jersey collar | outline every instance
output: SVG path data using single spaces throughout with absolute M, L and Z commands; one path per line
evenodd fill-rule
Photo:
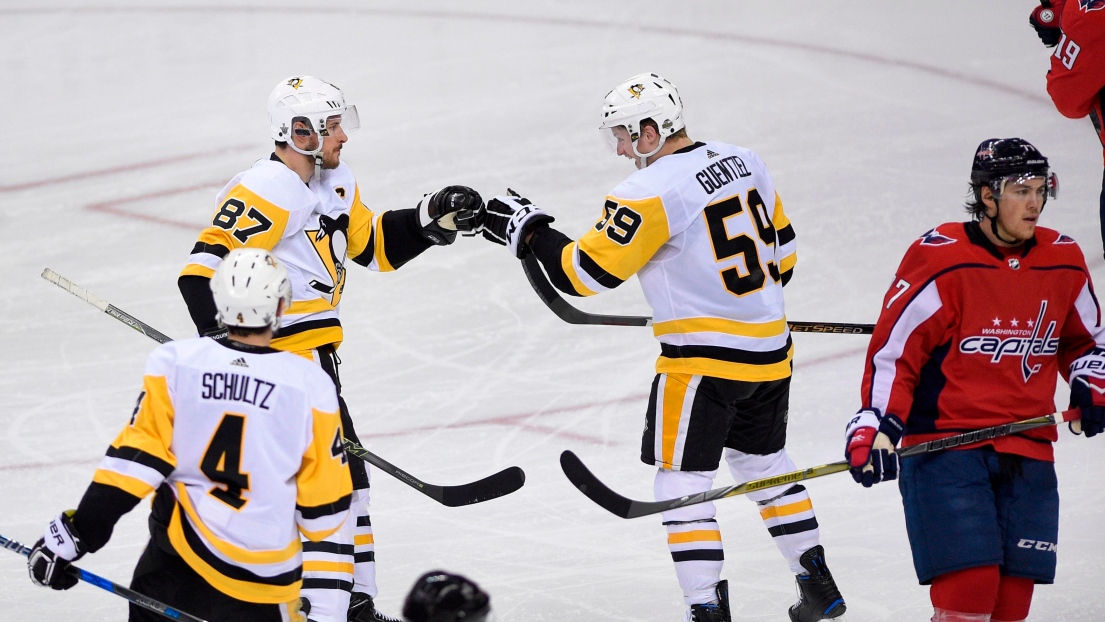
M 245 353 L 262 354 L 276 353 L 281 351 L 265 346 L 257 346 L 236 341 L 229 339 L 220 339 L 215 341 L 229 349 Z
M 689 146 L 680 149 L 672 153 L 677 154 L 688 153 L 701 147 L 705 147 L 705 143 L 698 141 L 693 144 Z
M 1013 253 L 1008 252 L 1015 249 L 1008 249 L 1004 252 L 991 242 L 982 231 L 980 223 L 976 221 L 969 221 L 964 224 L 965 231 L 970 242 L 983 248 L 990 254 L 996 258 L 1003 261 Z M 1026 241 L 1023 245 L 1020 255 L 1022 258 L 1027 256 L 1031 249 L 1037 245 L 1037 240 L 1034 234 L 1034 237 Z

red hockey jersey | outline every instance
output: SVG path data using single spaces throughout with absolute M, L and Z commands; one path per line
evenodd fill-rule
M 1038 226 L 1034 239 L 1012 252 L 997 248 L 985 238 L 978 223 L 945 223 L 921 236 L 907 251 L 886 296 L 868 351 L 861 396 L 863 407 L 898 416 L 907 424 L 902 447 L 963 432 L 1048 414 L 1055 411 L 1054 396 L 1058 374 L 1066 378 L 1071 361 L 1105 339 L 1100 324 L 1100 311 L 1081 249 L 1072 238 Z M 989 441 L 998 451 L 1053 461 L 1052 441 L 1058 439 L 1055 427 L 1046 427 Z
M 1051 58 L 1051 68 L 1047 77 L 1047 89 L 1060 113 L 1071 118 L 1083 118 L 1089 114 L 1104 147 L 1105 145 L 1105 125 L 1102 115 L 1105 104 L 1105 0 L 1066 0 L 1062 8 L 1061 29 L 1063 34 Z

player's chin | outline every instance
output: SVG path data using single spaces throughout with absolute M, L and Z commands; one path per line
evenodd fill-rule
M 340 162 L 340 156 L 336 153 L 331 156 L 323 158 L 322 167 L 324 169 L 333 169 L 337 168 Z

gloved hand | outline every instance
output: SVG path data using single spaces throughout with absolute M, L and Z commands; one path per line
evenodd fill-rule
M 48 525 L 45 536 L 36 542 L 28 558 L 28 570 L 32 581 L 38 585 L 50 587 L 55 590 L 66 590 L 77 584 L 79 580 L 77 575 L 71 568 L 70 562 L 77 560 L 84 554 L 80 538 L 72 517 L 76 510 L 70 510 L 61 514 Z
M 898 474 L 898 458 L 895 448 L 904 430 L 904 424 L 897 416 L 889 414 L 880 418 L 875 410 L 861 410 L 849 422 L 846 429 L 846 445 L 845 456 L 848 461 L 853 479 L 865 487 L 871 487 L 873 484 L 896 479 Z
M 1061 16 L 1065 0 L 1041 0 L 1041 6 L 1037 7 L 1032 11 L 1029 21 L 1046 47 L 1053 47 L 1057 45 L 1062 35 L 1060 27 Z
M 486 210 L 482 199 L 476 190 L 463 186 L 448 186 L 434 193 L 425 195 L 416 208 L 423 236 L 435 245 L 448 245 L 454 241 L 458 231 L 466 235 L 474 235 L 482 229 Z
M 487 204 L 487 214 L 483 232 L 485 238 L 498 244 L 507 246 L 514 256 L 521 259 L 526 250 L 525 243 L 526 236 L 534 227 L 553 222 L 554 218 L 538 207 L 531 204 L 529 200 L 519 196 L 509 190 L 507 191 L 514 196 L 496 196 Z
M 1081 412 L 1081 419 L 1072 421 L 1068 424 L 1072 432 L 1076 434 L 1084 433 L 1089 438 L 1105 431 L 1105 348 L 1095 347 L 1071 363 L 1069 376 L 1071 392 L 1070 406 L 1079 408 Z

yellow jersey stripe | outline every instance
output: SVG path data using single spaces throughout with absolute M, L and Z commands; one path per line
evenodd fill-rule
M 680 358 L 671 358 L 660 356 L 657 361 L 656 370 L 658 374 L 677 374 L 700 375 L 750 382 L 762 382 L 781 379 L 791 376 L 791 361 L 793 354 L 792 347 L 786 361 L 764 365 L 730 362 L 698 357 Z
M 271 347 L 282 351 L 299 352 L 311 350 L 331 343 L 336 347 L 343 341 L 343 332 L 341 326 L 329 326 L 326 327 L 308 330 L 285 337 L 277 337 L 272 340 Z
M 375 245 L 374 254 L 380 272 L 385 272 L 394 271 L 395 269 L 389 261 L 386 255 L 384 241 L 384 229 L 382 225 L 382 214 L 376 217 L 374 226 L 375 232 Z
M 373 534 L 360 534 L 354 536 L 354 545 L 357 546 L 366 545 L 370 545 L 374 544 L 374 538 Z
M 354 564 L 345 562 L 322 561 L 312 560 L 304 560 L 303 565 L 304 572 L 329 572 L 344 573 L 352 575 L 354 572 Z
M 330 311 L 335 307 L 327 300 L 323 298 L 317 298 L 315 299 L 294 301 L 285 313 L 285 315 L 300 315 Z
M 212 278 L 215 272 L 215 270 L 200 264 L 188 263 L 182 271 L 181 276 L 200 276 L 206 278 Z
M 797 259 L 797 254 L 793 253 L 785 257 L 784 257 L 780 263 L 780 272 L 786 272 L 790 270 L 795 266 Z
M 577 293 L 586 296 L 596 295 L 596 293 L 586 286 L 579 277 L 574 265 L 574 259 L 577 243 L 574 241 L 564 247 L 561 257 L 561 267 L 571 282 Z
M 772 223 L 776 229 L 781 229 L 791 224 L 791 222 L 785 214 L 780 195 L 776 191 L 775 198 L 775 202 L 772 219 Z
M 292 558 L 301 551 L 300 540 L 294 539 L 282 550 L 254 551 L 242 548 L 221 540 L 210 531 L 202 521 L 191 504 L 186 488 L 182 482 L 176 482 L 176 495 L 179 507 L 183 508 L 188 517 L 205 541 L 210 544 L 225 556 L 236 562 L 244 564 L 273 564 L 280 563 Z
M 139 479 L 103 469 L 99 469 L 94 473 L 93 482 L 114 487 L 128 493 L 141 499 L 154 491 L 154 487 Z
M 669 467 L 673 464 L 683 406 L 688 386 L 685 382 L 681 382 L 669 377 L 665 378 L 664 393 L 662 408 L 662 461 L 664 465 Z
M 778 337 L 786 331 L 787 324 L 785 319 L 761 323 L 753 323 L 717 318 L 700 317 L 698 318 L 686 318 L 657 323 L 653 325 L 653 332 L 656 337 L 671 334 L 682 334 L 702 332 L 713 332 L 745 337 L 760 338 Z

